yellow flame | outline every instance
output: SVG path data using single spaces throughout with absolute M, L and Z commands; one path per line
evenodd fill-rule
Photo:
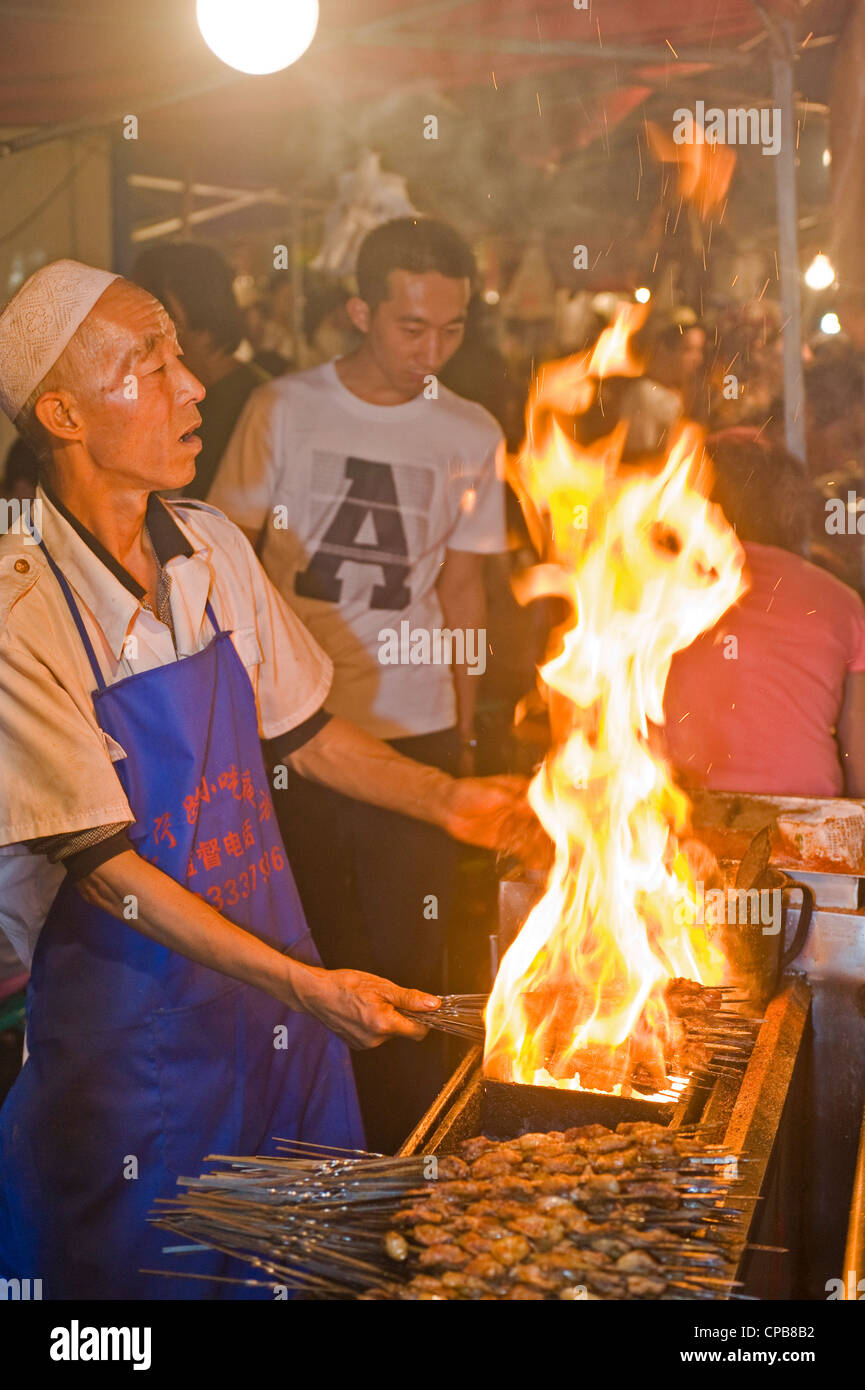
M 529 405 L 527 440 L 512 477 L 545 560 L 525 577 L 521 598 L 555 594 L 570 601 L 574 622 L 560 634 L 561 647 L 541 669 L 550 704 L 555 746 L 530 786 L 530 802 L 556 848 L 545 893 L 501 963 L 487 1010 L 486 1073 L 501 1080 L 575 1087 L 588 1057 L 605 1090 L 619 1090 L 635 1061 L 665 1081 L 664 1058 L 669 1022 L 662 992 L 677 975 L 710 984 L 719 978 L 719 959 L 696 921 L 694 883 L 674 837 L 686 827 L 690 804 L 649 747 L 649 723 L 662 724 L 664 688 L 673 655 L 713 625 L 742 592 L 742 549 L 718 508 L 708 502 L 700 432 L 693 425 L 682 428 L 662 466 L 655 470 L 619 472 L 623 431 L 585 450 L 565 436 L 556 412 L 577 413 L 592 399 L 592 370 L 621 370 L 641 306 L 629 306 L 592 352 L 553 365 L 538 379 Z

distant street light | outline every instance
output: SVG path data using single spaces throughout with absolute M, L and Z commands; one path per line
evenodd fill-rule
M 315 35 L 319 18 L 319 0 L 197 0 L 196 8 L 198 25 L 205 42 L 215 55 L 228 65 L 244 73 L 258 75 L 273 73 L 285 69 L 299 59 L 309 47 Z
M 829 287 L 835 281 L 835 270 L 827 256 L 821 253 L 815 256 L 805 273 L 805 281 L 809 288 L 816 290 L 821 290 Z

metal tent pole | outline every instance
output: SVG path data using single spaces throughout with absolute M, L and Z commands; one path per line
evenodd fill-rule
M 798 215 L 796 181 L 796 133 L 793 78 L 794 44 L 791 22 L 773 24 L 771 63 L 775 106 L 780 109 L 782 130 L 780 152 L 774 157 L 777 204 L 780 288 L 781 293 L 784 376 L 784 418 L 786 447 L 798 457 L 805 459 L 805 409 L 802 355 L 802 321 L 798 243 Z

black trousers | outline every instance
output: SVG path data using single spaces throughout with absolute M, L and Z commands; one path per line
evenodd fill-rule
M 445 990 L 444 967 L 446 933 L 460 848 L 437 828 L 355 800 L 309 782 L 289 771 L 287 789 L 273 792 L 279 823 L 310 929 L 327 968 L 355 968 L 384 976 L 400 984 L 438 993 Z M 394 1152 L 447 1079 L 444 1038 L 432 1032 L 422 1044 L 398 1040 L 375 1049 L 352 1054 L 369 1147 L 379 1151 Z M 458 731 L 453 729 L 391 741 L 391 746 L 407 756 L 451 773 L 456 769 L 459 752 Z

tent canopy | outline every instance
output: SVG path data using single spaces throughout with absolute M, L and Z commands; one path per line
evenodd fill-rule
M 590 0 L 588 9 L 577 9 L 561 0 L 407 0 L 321 0 L 321 24 L 312 48 L 294 67 L 270 77 L 247 78 L 228 69 L 207 50 L 197 30 L 193 0 L 152 0 L 148 6 L 118 6 L 115 0 L 38 0 L 34 3 L 1 5 L 0 126 L 35 127 L 148 111 L 154 134 L 178 133 L 178 121 L 204 122 L 215 132 L 236 123 L 256 122 L 259 140 L 267 122 L 296 109 L 351 104 L 414 89 L 453 91 L 475 85 L 503 87 L 518 80 L 578 67 L 580 85 L 591 88 L 594 78 L 608 85 L 613 65 L 598 60 L 616 52 L 615 84 L 673 85 L 687 72 L 748 68 L 765 40 L 763 17 L 795 16 L 801 39 L 811 32 L 812 51 L 824 35 L 837 33 L 851 7 L 850 0 L 723 0 L 694 0 L 685 8 L 679 0 Z

